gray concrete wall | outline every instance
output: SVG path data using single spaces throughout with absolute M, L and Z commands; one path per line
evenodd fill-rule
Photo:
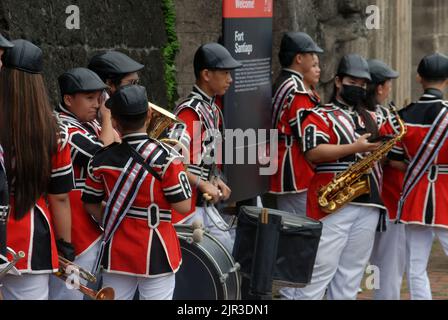
M 86 66 L 89 59 L 96 51 L 113 48 L 128 54 L 133 58 L 146 65 L 146 69 L 141 73 L 142 83 L 149 88 L 150 99 L 159 104 L 163 105 L 167 104 L 161 49 L 166 42 L 165 28 L 163 14 L 161 8 L 161 0 L 140 1 L 136 0 L 101 0 L 97 1 L 81 0 L 35 0 L 31 1 L 21 0 L 1 0 L 0 5 L 0 31 L 7 34 L 13 39 L 18 38 L 25 38 L 35 43 L 43 49 L 45 56 L 45 75 L 53 102 L 57 101 L 59 97 L 57 86 L 57 76 L 67 69 L 80 66 Z M 80 30 L 69 30 L 64 26 L 67 16 L 66 7 L 72 4 L 79 5 L 81 19 Z

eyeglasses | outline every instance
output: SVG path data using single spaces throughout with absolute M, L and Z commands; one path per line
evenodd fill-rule
M 131 80 L 127 81 L 122 85 L 136 85 L 140 84 L 140 79 L 133 79 Z

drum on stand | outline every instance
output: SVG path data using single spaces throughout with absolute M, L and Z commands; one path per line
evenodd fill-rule
M 204 233 L 201 241 L 196 243 L 193 239 L 193 231 L 191 226 L 187 225 L 175 225 L 176 230 L 179 238 L 182 254 L 182 264 L 179 270 L 176 274 L 176 284 L 173 297 L 174 300 L 240 300 L 240 282 L 239 265 L 234 260 L 230 253 L 223 247 L 219 241 L 208 233 Z

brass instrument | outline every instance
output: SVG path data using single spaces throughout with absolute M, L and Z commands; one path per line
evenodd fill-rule
M 179 141 L 174 139 L 164 138 L 159 139 L 163 132 L 170 126 L 175 123 L 184 123 L 177 116 L 166 110 L 154 104 L 150 103 L 148 104 L 152 111 L 151 114 L 151 120 L 148 126 L 147 131 L 149 138 L 156 139 L 162 142 L 170 145 L 174 147 L 179 147 L 182 151 L 184 155 L 189 153 L 185 146 Z M 207 201 L 210 201 L 214 198 L 207 194 L 203 194 L 203 198 Z
M 159 139 L 163 132 L 170 126 L 175 123 L 183 123 L 178 117 L 163 108 L 149 102 L 149 106 L 151 109 L 151 120 L 149 125 L 147 129 L 147 132 L 150 138 L 155 139 Z M 175 144 L 180 143 L 176 140 L 172 139 L 164 139 L 160 140 L 169 144 Z
M 60 256 L 59 257 L 59 271 L 54 274 L 63 281 L 66 282 L 68 278 L 67 274 L 71 273 L 66 271 L 70 267 L 79 271 L 79 277 L 87 281 L 95 284 L 97 280 L 95 276 L 81 267 Z M 75 288 L 85 295 L 89 297 L 94 300 L 114 300 L 115 296 L 114 289 L 109 287 L 103 288 L 99 291 L 96 291 L 85 286 L 79 283 L 79 288 Z
M 61 256 L 58 256 L 59 264 L 59 273 L 63 273 L 66 274 L 66 271 L 69 266 L 74 269 L 78 269 L 80 277 L 87 281 L 92 283 L 96 283 L 97 280 L 95 276 L 90 272 L 77 265 Z
M 148 126 L 147 131 L 148 136 L 153 139 L 158 140 L 171 146 L 179 149 L 178 151 L 182 151 L 182 155 L 188 155 L 189 151 L 181 142 L 175 139 L 165 138 L 161 138 L 161 136 L 168 127 L 176 123 L 184 123 L 177 116 L 168 111 L 163 108 L 149 102 L 149 106 L 151 109 L 151 120 Z
M 391 139 L 385 142 L 376 150 L 366 157 L 355 163 L 346 170 L 340 173 L 328 184 L 320 189 L 318 193 L 318 202 L 320 209 L 324 212 L 329 214 L 333 213 L 360 196 L 366 194 L 370 193 L 370 185 L 369 178 L 367 174 L 374 167 L 375 163 L 385 157 L 392 149 L 405 135 L 407 130 L 403 121 L 399 116 L 394 107 L 391 107 L 396 116 L 400 126 L 400 132 Z
M 102 288 L 100 291 L 96 291 L 85 286 L 81 284 L 79 284 L 79 288 L 76 289 L 80 291 L 80 292 L 94 300 L 114 300 L 115 296 L 115 293 L 113 289 L 109 287 Z M 65 282 L 69 278 L 64 274 L 56 273 L 55 275 L 59 278 Z

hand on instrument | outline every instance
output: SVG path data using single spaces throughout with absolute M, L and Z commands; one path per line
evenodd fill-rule
M 370 133 L 368 134 L 366 134 L 360 137 L 354 144 L 357 153 L 362 153 L 375 151 L 381 144 L 381 142 L 371 143 L 368 140 L 371 135 Z
M 76 256 L 74 246 L 70 243 L 63 240 L 65 239 L 60 239 L 56 241 L 57 249 L 60 255 L 61 255 L 68 260 L 72 262 L 74 261 Z
M 207 181 L 201 181 L 198 187 L 198 188 L 204 195 L 208 195 L 209 197 L 208 199 L 205 197 L 207 201 L 209 201 L 214 204 L 218 203 L 220 201 L 222 193 L 221 192 L 218 187 Z
M 231 189 L 219 178 L 217 178 L 215 183 L 221 192 L 221 201 L 225 201 L 229 199 L 231 194 Z

